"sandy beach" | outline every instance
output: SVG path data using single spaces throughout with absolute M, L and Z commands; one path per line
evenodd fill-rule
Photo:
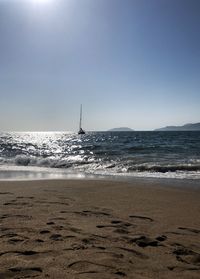
M 50 180 L 48 181 L 15 181 L 0 182 L 0 278 L 96 278 L 110 278 L 199 278 L 200 270 L 200 190 L 196 189 L 171 187 L 163 186 L 161 182 L 154 183 L 148 181 L 122 182 L 83 180 Z

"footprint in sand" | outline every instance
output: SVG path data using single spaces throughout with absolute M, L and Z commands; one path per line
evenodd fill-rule
M 66 202 L 52 201 L 47 201 L 43 200 L 45 201 L 38 200 L 34 202 L 47 206 L 56 205 L 67 206 L 70 204 Z
M 130 215 L 129 218 L 139 220 L 141 220 L 153 222 L 154 220 L 152 218 L 144 216 L 134 215 Z
M 109 213 L 100 211 L 82 210 L 84 211 L 75 211 L 71 213 L 77 214 L 83 216 L 92 217 L 90 216 L 101 217 L 109 216 L 107 217 L 111 216 Z
M 175 266 L 170 266 L 166 267 L 171 271 L 175 271 L 174 270 L 179 272 L 186 271 L 196 271 L 200 270 L 200 268 L 198 267 L 189 267 Z
M 147 236 L 142 235 L 142 236 L 135 237 L 129 240 L 130 243 L 136 243 L 139 247 L 143 247 L 144 248 L 149 246 L 156 247 L 161 245 L 160 242 L 166 241 L 167 237 L 163 235 L 161 236 L 156 237 L 155 239 L 147 237 Z
M 165 241 L 167 238 L 167 236 L 163 235 L 156 237 L 156 241 L 157 240 L 161 242 Z
M 26 240 L 30 238 L 20 235 L 19 235 L 15 233 L 6 233 L 8 234 L 4 234 L 0 236 L 0 238 L 6 239 L 6 241 L 10 244 L 15 244 L 17 243 L 26 241 Z
M 128 228 L 131 227 L 131 228 L 135 228 L 135 225 L 131 224 L 132 223 L 125 222 L 121 220 L 111 220 L 111 224 L 103 225 L 98 225 L 95 227 L 100 228 L 114 228 L 114 233 L 123 234 L 128 234 L 129 232 Z
M 4 234 L 0 236 L 0 238 L 9 238 L 18 236 L 18 234 L 14 233 L 6 233 L 8 234 Z
M 68 265 L 68 269 L 69 268 L 77 272 L 77 274 L 83 274 L 98 273 L 102 273 L 102 279 L 103 277 L 103 273 L 110 274 L 108 273 L 120 276 L 127 276 L 127 275 L 124 271 L 120 270 L 114 266 L 107 264 L 100 263 L 91 261 L 84 260 L 80 260 L 72 263 Z
M 200 255 L 199 253 L 192 250 L 182 245 L 179 245 L 174 249 L 173 254 L 176 255 L 176 259 L 179 261 L 189 264 L 198 265 L 199 267 L 200 263 Z
M 99 272 L 111 270 L 115 270 L 115 267 L 108 265 L 106 265 L 85 260 L 81 260 L 79 261 L 75 261 L 68 265 L 68 268 L 70 268 L 76 271 L 80 274 L 81 273 L 89 273 L 93 272 L 97 273 Z
M 43 272 L 42 268 L 40 267 L 11 267 L 11 269 L 10 267 L 6 273 L 4 273 L 8 276 L 3 278 L 5 278 L 9 277 L 7 278 L 13 277 L 13 275 L 18 277 L 15 278 L 31 278 L 36 277 Z
M 134 249 L 130 248 L 123 247 L 117 246 L 113 248 L 115 248 L 115 249 L 125 252 L 129 254 L 131 254 L 136 257 L 143 259 L 148 259 L 149 257 L 145 254 Z
M 14 193 L 8 192 L 0 192 L 0 195 L 14 195 Z
M 96 238 L 94 237 L 87 237 L 89 238 L 85 238 L 81 239 L 82 242 L 87 245 L 93 245 L 94 242 L 95 244 Z
M 54 225 L 56 223 L 52 222 L 48 222 L 45 224 L 50 225 Z
M 35 241 L 39 243 L 41 243 L 45 241 L 41 239 L 40 239 L 36 239 Z
M 28 203 L 29 202 L 18 202 L 17 200 L 14 200 L 7 202 L 2 205 L 6 205 L 7 207 L 7 205 L 18 206 L 27 206 L 31 207 L 33 205 Z
M 179 230 L 182 230 L 187 232 L 191 232 L 197 234 L 199 234 L 200 232 L 200 230 L 198 229 L 190 228 L 182 227 L 178 227 Z
M 20 218 L 28 220 L 27 219 L 29 220 L 32 219 L 32 216 L 28 215 L 16 214 L 4 214 L 0 216 L 0 220 L 10 218 L 15 218 L 19 219 Z
M 166 232 L 167 234 L 182 235 L 189 235 L 200 234 L 200 230 L 195 228 L 194 228 L 178 227 L 178 230 L 180 231 L 170 231 Z
M 43 234 L 47 234 L 51 232 L 48 230 L 44 230 L 46 229 L 42 230 L 38 233 Z
M 30 256 L 35 255 L 40 253 L 35 251 L 29 250 L 26 251 L 8 251 L 2 252 L 1 251 L 0 256 L 2 256 L 6 254 L 16 254 L 26 256 Z
M 61 234 L 53 234 L 49 237 L 51 240 L 58 241 L 63 241 L 63 238 Z

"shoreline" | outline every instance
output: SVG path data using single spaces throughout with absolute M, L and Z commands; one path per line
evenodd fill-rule
M 198 278 L 200 267 L 200 190 L 186 187 L 168 187 L 160 181 L 138 181 L 131 182 L 96 180 L 41 180 L 39 181 L 0 181 L 0 258 L 1 262 L 0 273 L 0 278 L 11 278 L 36 277 L 41 279 L 46 278 L 94 279 L 142 278 Z
M 147 184 L 148 186 L 159 185 L 163 187 L 182 188 L 194 189 L 199 190 L 200 188 L 200 179 L 187 179 L 183 178 L 181 179 L 177 178 L 149 177 L 144 177 L 116 175 L 100 175 L 96 174 L 74 173 L 67 173 L 63 174 L 59 177 L 55 175 L 55 173 L 50 174 L 50 173 L 45 174 L 42 178 L 42 174 L 37 172 L 31 172 L 27 171 L 30 175 L 25 176 L 26 171 L 20 176 L 16 177 L 14 172 L 7 171 L 11 174 L 11 178 L 0 178 L 0 184 L 6 182 L 30 182 L 55 181 L 53 182 L 60 181 L 80 181 L 78 182 L 85 181 L 94 181 L 114 182 L 112 183 L 118 182 L 132 184 L 140 184 L 144 185 Z
M 126 171 L 122 172 L 110 171 L 109 169 L 99 170 L 76 169 L 66 168 L 37 166 L 23 165 L 5 165 L 0 165 L 0 181 L 5 180 L 25 180 L 60 179 L 101 179 L 131 181 L 135 179 L 155 179 L 171 180 L 171 179 L 183 181 L 195 181 L 200 182 L 200 171 L 168 171 L 164 172 L 154 171 L 136 171 L 132 172 Z

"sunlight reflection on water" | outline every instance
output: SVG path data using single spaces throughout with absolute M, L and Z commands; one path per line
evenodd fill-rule
M 77 173 L 107 175 L 122 175 L 140 177 L 171 177 L 196 179 L 200 178 L 200 133 L 184 132 L 122 132 L 118 133 L 102 132 L 93 132 L 80 136 L 74 133 L 58 132 L 15 132 L 11 133 L 0 133 L 0 161 L 1 171 L 9 166 L 30 167 L 48 168 L 57 175 L 57 170 L 62 170 L 67 176 L 70 173 Z M 47 175 L 46 173 L 41 175 Z

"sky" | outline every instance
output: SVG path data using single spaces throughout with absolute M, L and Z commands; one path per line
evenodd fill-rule
M 0 0 L 0 131 L 78 131 L 80 104 L 83 104 L 83 128 L 87 130 L 106 130 L 111 128 L 124 126 L 139 130 L 149 130 L 169 125 L 181 125 L 188 123 L 200 122 L 200 0 Z

